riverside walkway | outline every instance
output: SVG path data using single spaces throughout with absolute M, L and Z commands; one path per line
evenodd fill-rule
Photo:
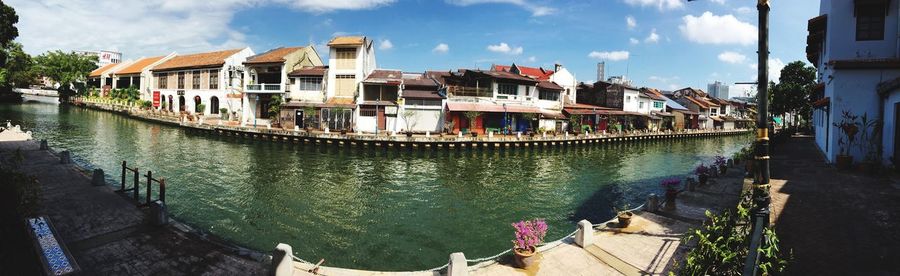
M 587 230 L 577 230 L 561 240 L 550 242 L 539 248 L 540 253 L 538 262 L 527 270 L 514 268 L 511 254 L 504 254 L 484 259 L 466 260 L 464 256 L 450 255 L 450 262 L 446 265 L 432 270 L 401 272 L 368 271 L 319 266 L 317 272 L 321 275 L 481 275 L 490 276 L 513 275 L 668 275 L 694 244 L 683 244 L 680 238 L 689 231 L 699 227 L 707 219 L 705 215 L 706 210 L 716 213 L 737 207 L 742 192 L 749 188 L 750 181 L 744 178 L 745 170 L 739 166 L 729 169 L 727 173 L 717 178 L 711 178 L 708 184 L 680 194 L 677 200 L 677 208 L 673 211 L 651 210 L 645 205 L 636 209 L 630 225 L 621 229 L 615 219 L 595 224 L 585 221 L 580 222 Z M 310 262 L 295 258 L 289 253 L 282 259 L 275 259 L 275 265 L 283 269 L 276 269 L 276 275 L 316 275 L 309 272 L 317 266 Z
M 676 139 L 684 139 L 746 134 L 751 132 L 746 129 L 722 130 L 689 130 L 681 132 L 641 132 L 614 134 L 566 134 L 529 136 L 524 134 L 514 135 L 480 135 L 476 137 L 456 135 L 426 134 L 417 134 L 410 137 L 388 133 L 380 134 L 349 133 L 345 134 L 321 131 L 291 130 L 264 127 L 240 126 L 233 122 L 222 122 L 218 119 L 185 120 L 175 113 L 144 110 L 132 106 L 76 100 L 75 105 L 98 110 L 114 112 L 134 118 L 181 127 L 194 131 L 210 134 L 276 142 L 342 146 L 407 149 L 445 149 L 449 150 L 474 149 L 541 148 L 585 146 L 624 142 Z
M 5 160 L 17 151 L 21 154 L 20 171 L 36 178 L 42 189 L 39 213 L 50 218 L 58 232 L 58 238 L 69 248 L 83 275 L 260 275 L 266 272 L 268 256 L 239 248 L 228 246 L 214 238 L 195 232 L 185 225 L 175 222 L 165 226 L 153 226 L 148 221 L 146 212 L 138 208 L 133 201 L 117 194 L 108 185 L 93 186 L 84 169 L 72 164 L 62 164 L 60 155 L 50 150 L 41 150 L 39 144 L 24 133 L 7 130 L 0 133 L 0 157 Z

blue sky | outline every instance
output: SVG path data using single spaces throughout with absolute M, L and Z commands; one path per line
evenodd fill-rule
M 537 0 L 247 0 L 222 0 L 211 3 L 174 0 L 100 0 L 15 0 L 8 2 L 20 15 L 20 41 L 31 54 L 54 49 L 70 50 L 107 49 L 122 51 L 126 59 L 165 54 L 172 51 L 183 53 L 248 46 L 258 53 L 275 47 L 313 44 L 320 48 L 334 35 L 364 35 L 376 40 L 378 67 L 408 71 L 447 70 L 462 68 L 489 68 L 491 64 L 519 64 L 552 68 L 554 63 L 562 63 L 581 81 L 596 80 L 596 62 L 606 60 L 608 75 L 627 75 L 636 85 L 670 89 L 692 86 L 705 89 L 707 83 L 718 80 L 728 83 L 755 80 L 757 15 L 754 0 L 701 0 L 693 2 L 670 0 L 543 1 Z M 818 0 L 773 0 L 771 19 L 771 70 L 776 71 L 793 60 L 805 60 L 806 21 L 818 14 Z

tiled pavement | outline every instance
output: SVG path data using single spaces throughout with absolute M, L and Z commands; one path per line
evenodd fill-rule
M 75 260 L 82 269 L 83 275 L 257 275 L 266 273 L 266 266 L 259 261 L 237 254 L 237 250 L 214 243 L 193 234 L 184 232 L 171 225 L 164 227 L 151 226 L 145 222 L 145 213 L 129 200 L 115 193 L 110 186 L 93 187 L 85 172 L 70 164 L 60 164 L 59 157 L 47 151 L 38 150 L 38 144 L 34 141 L 2 141 L 0 145 L 0 156 L 6 157 L 16 149 L 20 149 L 23 157 L 21 171 L 36 177 L 42 188 L 41 212 L 50 218 L 63 242 L 68 246 Z M 262 260 L 263 256 L 256 254 L 257 259 Z

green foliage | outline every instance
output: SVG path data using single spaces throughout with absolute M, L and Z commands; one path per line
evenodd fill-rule
M 58 50 L 45 53 L 34 58 L 35 68 L 37 73 L 50 79 L 60 84 L 59 92 L 61 96 L 68 96 L 75 92 L 72 88 L 73 86 L 77 92 L 86 92 L 83 84 L 90 72 L 97 68 L 96 62 L 97 56 L 87 56 L 71 52 L 66 53 Z
M 145 100 L 140 102 L 140 107 L 146 109 L 151 107 L 153 102 Z
M 416 111 L 409 109 L 404 109 L 404 111 L 400 114 L 402 118 L 403 118 L 406 125 L 406 130 L 407 132 L 411 132 L 411 127 L 415 127 L 416 123 L 415 119 Z
M 4 180 L 0 187 L 0 194 L 4 195 L 1 205 L 4 210 L 14 210 L 19 214 L 23 216 L 32 216 L 37 213 L 40 200 L 41 187 L 33 177 L 21 173 L 16 170 L 20 165 L 22 160 L 22 153 L 17 149 L 11 156 L 0 165 L 0 177 Z M 4 197 L 12 194 L 12 199 Z
M 472 132 L 472 130 L 475 126 L 475 123 L 478 117 L 482 115 L 482 112 L 476 111 L 468 111 L 464 113 L 464 116 L 468 119 L 469 125 L 469 132 Z
M 686 244 L 693 240 L 697 242 L 696 246 L 688 252 L 682 263 L 677 265 L 678 275 L 741 275 L 744 268 L 744 261 L 748 255 L 751 230 L 750 216 L 751 196 L 749 192 L 742 195 L 742 200 L 735 210 L 727 210 L 718 216 L 706 211 L 708 221 L 700 228 L 689 232 L 682 238 L 682 242 Z M 790 258 L 785 256 L 779 249 L 777 236 L 773 229 L 767 227 L 764 231 L 764 244 L 757 249 L 761 256 L 759 266 L 760 270 L 766 275 L 781 273 L 786 267 Z
M 35 82 L 37 75 L 33 69 L 33 60 L 31 56 L 24 52 L 21 43 L 13 42 L 6 45 L 8 46 L 0 50 L 0 56 L 5 57 L 5 60 L 0 61 L 0 86 L 4 89 L 10 89 L 14 87 L 27 87 Z
M 793 114 L 799 116 L 801 122 L 808 123 L 811 121 L 811 110 L 812 92 L 816 82 L 816 69 L 807 65 L 801 61 L 795 61 L 788 64 L 782 69 L 778 84 L 769 83 L 770 110 L 772 114 Z
M 276 95 L 271 98 L 270 103 L 269 110 L 268 110 L 270 118 L 273 121 L 277 121 L 280 117 L 280 115 L 282 108 L 283 101 L 281 96 L 280 95 Z
M 15 25 L 19 20 L 18 16 L 13 8 L 0 1 L 0 46 L 6 47 L 12 40 L 19 36 L 18 30 Z
M 201 113 L 205 112 L 205 104 L 199 104 L 195 106 L 195 113 Z
M 581 128 L 582 115 L 571 115 L 569 118 L 569 125 L 570 127 L 573 131 L 582 129 Z

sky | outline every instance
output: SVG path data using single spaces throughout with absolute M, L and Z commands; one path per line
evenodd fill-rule
M 638 86 L 671 90 L 687 87 L 706 89 L 707 84 L 717 80 L 727 84 L 756 80 L 757 19 L 756 0 L 600 0 L 596 1 L 502 0 L 242 0 L 193 1 L 181 0 L 7 0 L 20 17 L 18 40 L 29 54 L 35 55 L 51 50 L 110 50 L 122 52 L 125 60 L 176 52 L 182 54 L 225 49 L 251 47 L 256 54 L 282 46 L 314 45 L 324 59 L 327 54 L 326 42 L 336 35 L 365 35 L 376 42 L 376 59 L 379 68 L 416 72 L 427 70 L 489 69 L 492 64 L 515 64 L 552 69 L 557 62 L 570 70 L 579 81 L 592 82 L 597 79 L 596 62 L 606 61 L 606 76 L 624 75 Z M 819 14 L 819 0 L 771 0 L 769 79 L 777 80 L 781 67 L 792 61 L 804 61 L 807 20 Z M 746 85 L 731 88 L 731 96 L 741 96 L 752 87 Z

